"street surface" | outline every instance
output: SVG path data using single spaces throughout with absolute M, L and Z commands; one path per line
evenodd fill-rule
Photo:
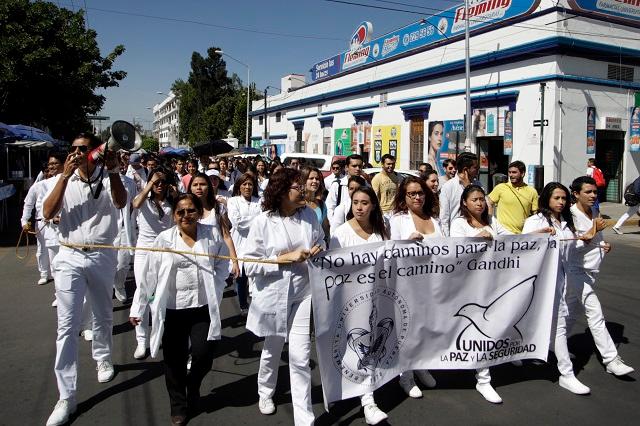
M 522 368 L 510 364 L 492 368 L 493 384 L 505 402 L 499 407 L 488 403 L 475 390 L 474 374 L 470 371 L 434 371 L 437 388 L 424 391 L 424 399 L 410 400 L 394 380 L 375 393 L 379 407 L 389 414 L 389 424 L 401 425 L 432 424 L 457 425 L 600 425 L 604 424 L 637 425 L 640 409 L 640 387 L 637 371 L 629 378 L 618 378 L 605 373 L 583 319 L 574 328 L 569 343 L 570 350 L 578 357 L 573 361 L 578 378 L 592 389 L 591 396 L 575 396 L 557 385 L 558 374 L 554 364 L 535 365 L 527 361 Z M 0 247 L 0 261 L 3 284 L 0 288 L 0 340 L 3 346 L 0 356 L 0 375 L 3 384 L 0 425 L 44 425 L 58 397 L 54 372 L 56 317 L 51 304 L 54 289 L 52 283 L 38 287 L 33 245 L 29 259 L 17 260 L 14 247 Z M 114 300 L 114 344 L 113 361 L 116 366 L 116 378 L 105 385 L 97 382 L 94 362 L 91 358 L 90 343 L 80 341 L 78 413 L 70 423 L 76 425 L 150 425 L 169 424 L 169 404 L 159 359 L 134 360 L 135 336 L 128 322 L 128 307 Z M 263 416 L 258 412 L 256 380 L 261 342 L 244 328 L 234 291 L 227 287 L 222 305 L 223 339 L 219 342 L 213 368 L 201 387 L 203 411 L 188 424 L 195 425 L 293 424 L 292 408 L 288 391 L 288 366 L 282 361 L 275 401 L 278 411 L 272 416 Z M 597 289 L 611 333 L 624 361 L 640 370 L 640 289 L 638 277 L 640 262 L 640 228 L 627 226 L 623 230 L 630 233 L 620 237 L 606 229 L 606 239 L 614 244 L 614 250 L 604 262 Z M 318 365 L 313 360 L 313 399 L 317 425 L 344 424 L 365 424 L 357 398 L 333 405 L 330 414 L 324 411 Z M 133 289 L 131 281 L 127 287 L 130 297 Z

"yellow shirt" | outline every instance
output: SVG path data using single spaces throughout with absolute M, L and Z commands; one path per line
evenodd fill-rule
M 388 175 L 384 172 L 380 172 L 374 176 L 371 182 L 371 186 L 379 200 L 381 209 L 383 213 L 392 211 L 394 207 L 394 200 L 397 190 L 398 177 L 396 174 Z
M 521 186 L 514 186 L 509 182 L 497 185 L 489 195 L 490 199 L 494 205 L 498 205 L 497 214 L 498 221 L 506 228 L 510 231 L 516 234 L 520 234 L 524 225 L 525 220 L 535 212 L 538 208 L 538 195 L 536 190 L 532 187 L 525 184 Z

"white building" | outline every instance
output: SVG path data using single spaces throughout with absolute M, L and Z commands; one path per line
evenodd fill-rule
M 179 122 L 179 101 L 173 92 L 169 92 L 168 96 L 164 100 L 159 103 L 154 105 L 153 110 L 154 119 L 153 124 L 153 134 L 159 141 L 160 147 L 177 147 L 179 144 L 178 136 Z
M 640 166 L 640 117 L 631 119 L 640 77 L 640 0 L 479 0 L 470 2 L 471 46 L 471 102 L 473 110 L 473 134 L 471 150 L 480 154 L 482 184 L 490 189 L 493 173 L 505 173 L 509 161 L 522 160 L 532 169 L 542 154 L 545 182 L 555 180 L 568 184 L 576 177 L 585 173 L 588 157 L 594 157 L 608 180 L 607 197 L 608 201 L 620 201 L 624 185 L 637 177 Z M 366 31 L 357 31 L 345 51 L 316 64 L 311 70 L 311 83 L 293 87 L 267 99 L 268 142 L 264 141 L 265 101 L 253 102 L 252 143 L 274 145 L 278 153 L 295 150 L 331 154 L 361 153 L 375 166 L 382 155 L 389 152 L 398 156 L 398 167 L 415 169 L 423 161 L 441 167 L 442 160 L 464 149 L 465 83 L 464 6 L 460 5 L 372 40 L 367 40 Z M 534 126 L 534 120 L 544 119 L 543 149 L 539 148 L 541 127 Z M 533 172 L 528 181 L 533 184 Z

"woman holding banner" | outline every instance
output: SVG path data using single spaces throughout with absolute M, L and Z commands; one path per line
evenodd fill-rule
M 450 237 L 479 237 L 492 239 L 499 235 L 508 235 L 512 233 L 507 230 L 496 220 L 492 220 L 488 213 L 486 198 L 486 194 L 483 188 L 473 184 L 466 187 L 462 194 L 460 204 L 460 216 L 451 222 Z M 490 382 L 491 378 L 489 368 L 484 368 L 476 370 L 476 377 L 477 381 L 476 388 L 479 393 L 489 402 L 497 404 L 502 403 L 502 399 L 492 386 Z
M 332 217 L 330 221 L 330 228 L 331 232 L 332 232 L 347 221 L 347 215 L 351 208 L 351 203 L 341 202 L 335 209 Z M 362 187 L 366 187 L 366 182 L 363 177 L 359 176 L 351 176 L 348 180 L 347 187 L 350 198 L 352 196 L 353 192 Z
M 390 219 L 390 232 L 392 240 L 416 240 L 420 241 L 427 238 L 439 238 L 444 236 L 439 223 L 437 211 L 437 203 L 433 191 L 429 189 L 423 179 L 411 176 L 403 180 L 398 189 L 394 203 L 395 207 L 394 214 Z M 428 389 L 436 386 L 436 381 L 428 370 L 416 370 L 402 373 L 399 382 L 406 394 L 412 398 L 422 398 L 422 392 L 415 383 L 413 372 Z
M 372 188 L 364 186 L 351 192 L 351 207 L 347 215 L 347 222 L 339 226 L 332 234 L 330 245 L 332 249 L 383 241 L 389 239 L 389 234 L 385 224 L 379 202 Z M 364 413 L 366 424 L 375 425 L 388 418 L 385 412 L 379 409 L 375 402 L 372 391 L 361 396 L 361 403 Z
M 264 191 L 263 212 L 255 218 L 247 237 L 252 243 L 244 254 L 248 258 L 267 259 L 278 263 L 251 262 L 244 265 L 247 276 L 255 278 L 255 286 L 247 320 L 246 328 L 260 337 L 265 337 L 258 375 L 259 410 L 263 414 L 272 414 L 275 410 L 273 400 L 277 379 L 280 357 L 285 341 L 289 340 L 289 367 L 294 419 L 297 426 L 314 424 L 314 417 L 311 401 L 311 373 L 309 364 L 311 348 L 310 329 L 311 307 L 311 292 L 308 268 L 305 261 L 325 248 L 323 231 L 315 213 L 306 206 L 304 183 L 298 170 L 286 168 L 271 176 L 270 183 Z

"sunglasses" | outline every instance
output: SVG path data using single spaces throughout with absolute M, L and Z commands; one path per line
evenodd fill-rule
M 74 146 L 70 147 L 72 148 L 71 152 L 75 152 L 78 151 L 82 153 L 83 153 L 87 152 L 88 148 L 88 146 L 86 145 L 76 145 L 78 146 Z
M 175 212 L 175 214 L 179 216 L 192 215 L 196 213 L 198 211 L 195 209 L 180 209 Z
M 166 180 L 158 180 L 154 182 L 153 185 L 158 186 L 162 184 L 166 184 Z

